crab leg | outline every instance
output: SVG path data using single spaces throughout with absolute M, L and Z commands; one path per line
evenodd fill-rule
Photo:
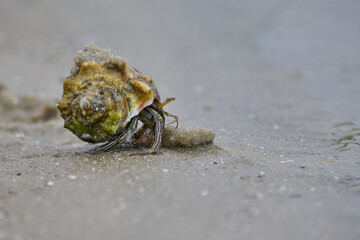
M 119 135 L 114 139 L 108 141 L 108 142 L 96 149 L 97 152 L 103 152 L 111 149 L 116 146 L 116 145 L 121 144 L 130 139 L 135 129 L 137 128 L 138 120 L 135 116 L 131 121 L 127 128 Z
M 152 146 L 151 147 L 150 152 L 154 152 L 159 148 L 161 144 L 161 140 L 164 127 L 164 119 L 163 115 L 158 112 L 158 111 L 150 107 L 146 109 L 151 113 L 154 118 L 154 130 L 155 138 Z

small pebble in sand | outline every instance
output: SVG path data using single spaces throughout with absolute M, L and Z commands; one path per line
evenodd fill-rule
M 54 184 L 54 182 L 52 181 L 47 181 L 46 184 L 46 186 L 53 186 Z
M 201 196 L 206 196 L 210 193 L 206 190 L 202 190 L 200 193 Z
M 71 180 L 76 180 L 77 178 L 77 176 L 73 175 L 68 175 L 68 178 Z

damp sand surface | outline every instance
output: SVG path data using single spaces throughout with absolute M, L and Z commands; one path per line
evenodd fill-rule
M 0 32 L 0 239 L 265 239 L 339 239 L 357 239 L 360 234 L 360 117 L 359 46 L 359 2 L 350 0 L 343 2 L 331 0 L 324 4 L 320 2 L 295 0 L 291 1 L 279 0 L 248 2 L 186 1 L 159 1 L 151 3 L 145 1 L 113 2 L 107 1 L 67 2 L 10 1 L 1 3 Z M 123 57 L 153 78 L 163 99 L 174 96 L 177 100 L 166 106 L 165 110 L 179 117 L 179 129 L 166 128 L 176 138 L 164 140 L 164 147 L 155 155 L 131 155 L 144 150 L 123 147 L 104 153 L 89 153 L 93 145 L 82 142 L 64 127 L 55 105 L 61 98 L 63 80 L 68 76 L 76 51 L 89 42 Z M 195 144 L 199 135 L 212 136 L 212 131 L 216 136 L 212 144 L 201 144 L 190 148 L 177 146 L 192 139 Z

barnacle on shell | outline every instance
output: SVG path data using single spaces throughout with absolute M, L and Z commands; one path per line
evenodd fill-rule
M 74 60 L 75 64 L 71 71 L 71 75 L 65 79 L 63 87 L 63 96 L 61 101 L 58 105 L 61 115 L 65 122 L 64 126 L 84 141 L 93 143 L 107 141 L 126 127 L 129 122 L 133 117 L 138 115 L 144 108 L 152 104 L 156 105 L 160 105 L 160 97 L 156 86 L 150 77 L 133 68 L 121 57 L 112 56 L 109 51 L 98 48 L 91 44 L 78 52 Z

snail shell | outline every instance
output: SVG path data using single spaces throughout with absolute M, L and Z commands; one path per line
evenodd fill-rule
M 64 127 L 70 130 L 83 141 L 94 143 L 107 141 L 113 136 L 121 132 L 133 117 L 138 115 L 144 108 L 152 104 L 156 105 L 160 104 L 160 97 L 156 85 L 150 77 L 129 66 L 129 65 L 123 58 L 112 56 L 109 51 L 98 48 L 91 44 L 78 53 L 74 60 L 75 64 L 71 71 L 72 75 L 66 78 L 63 85 L 63 95 L 58 107 L 62 117 L 65 121 Z

